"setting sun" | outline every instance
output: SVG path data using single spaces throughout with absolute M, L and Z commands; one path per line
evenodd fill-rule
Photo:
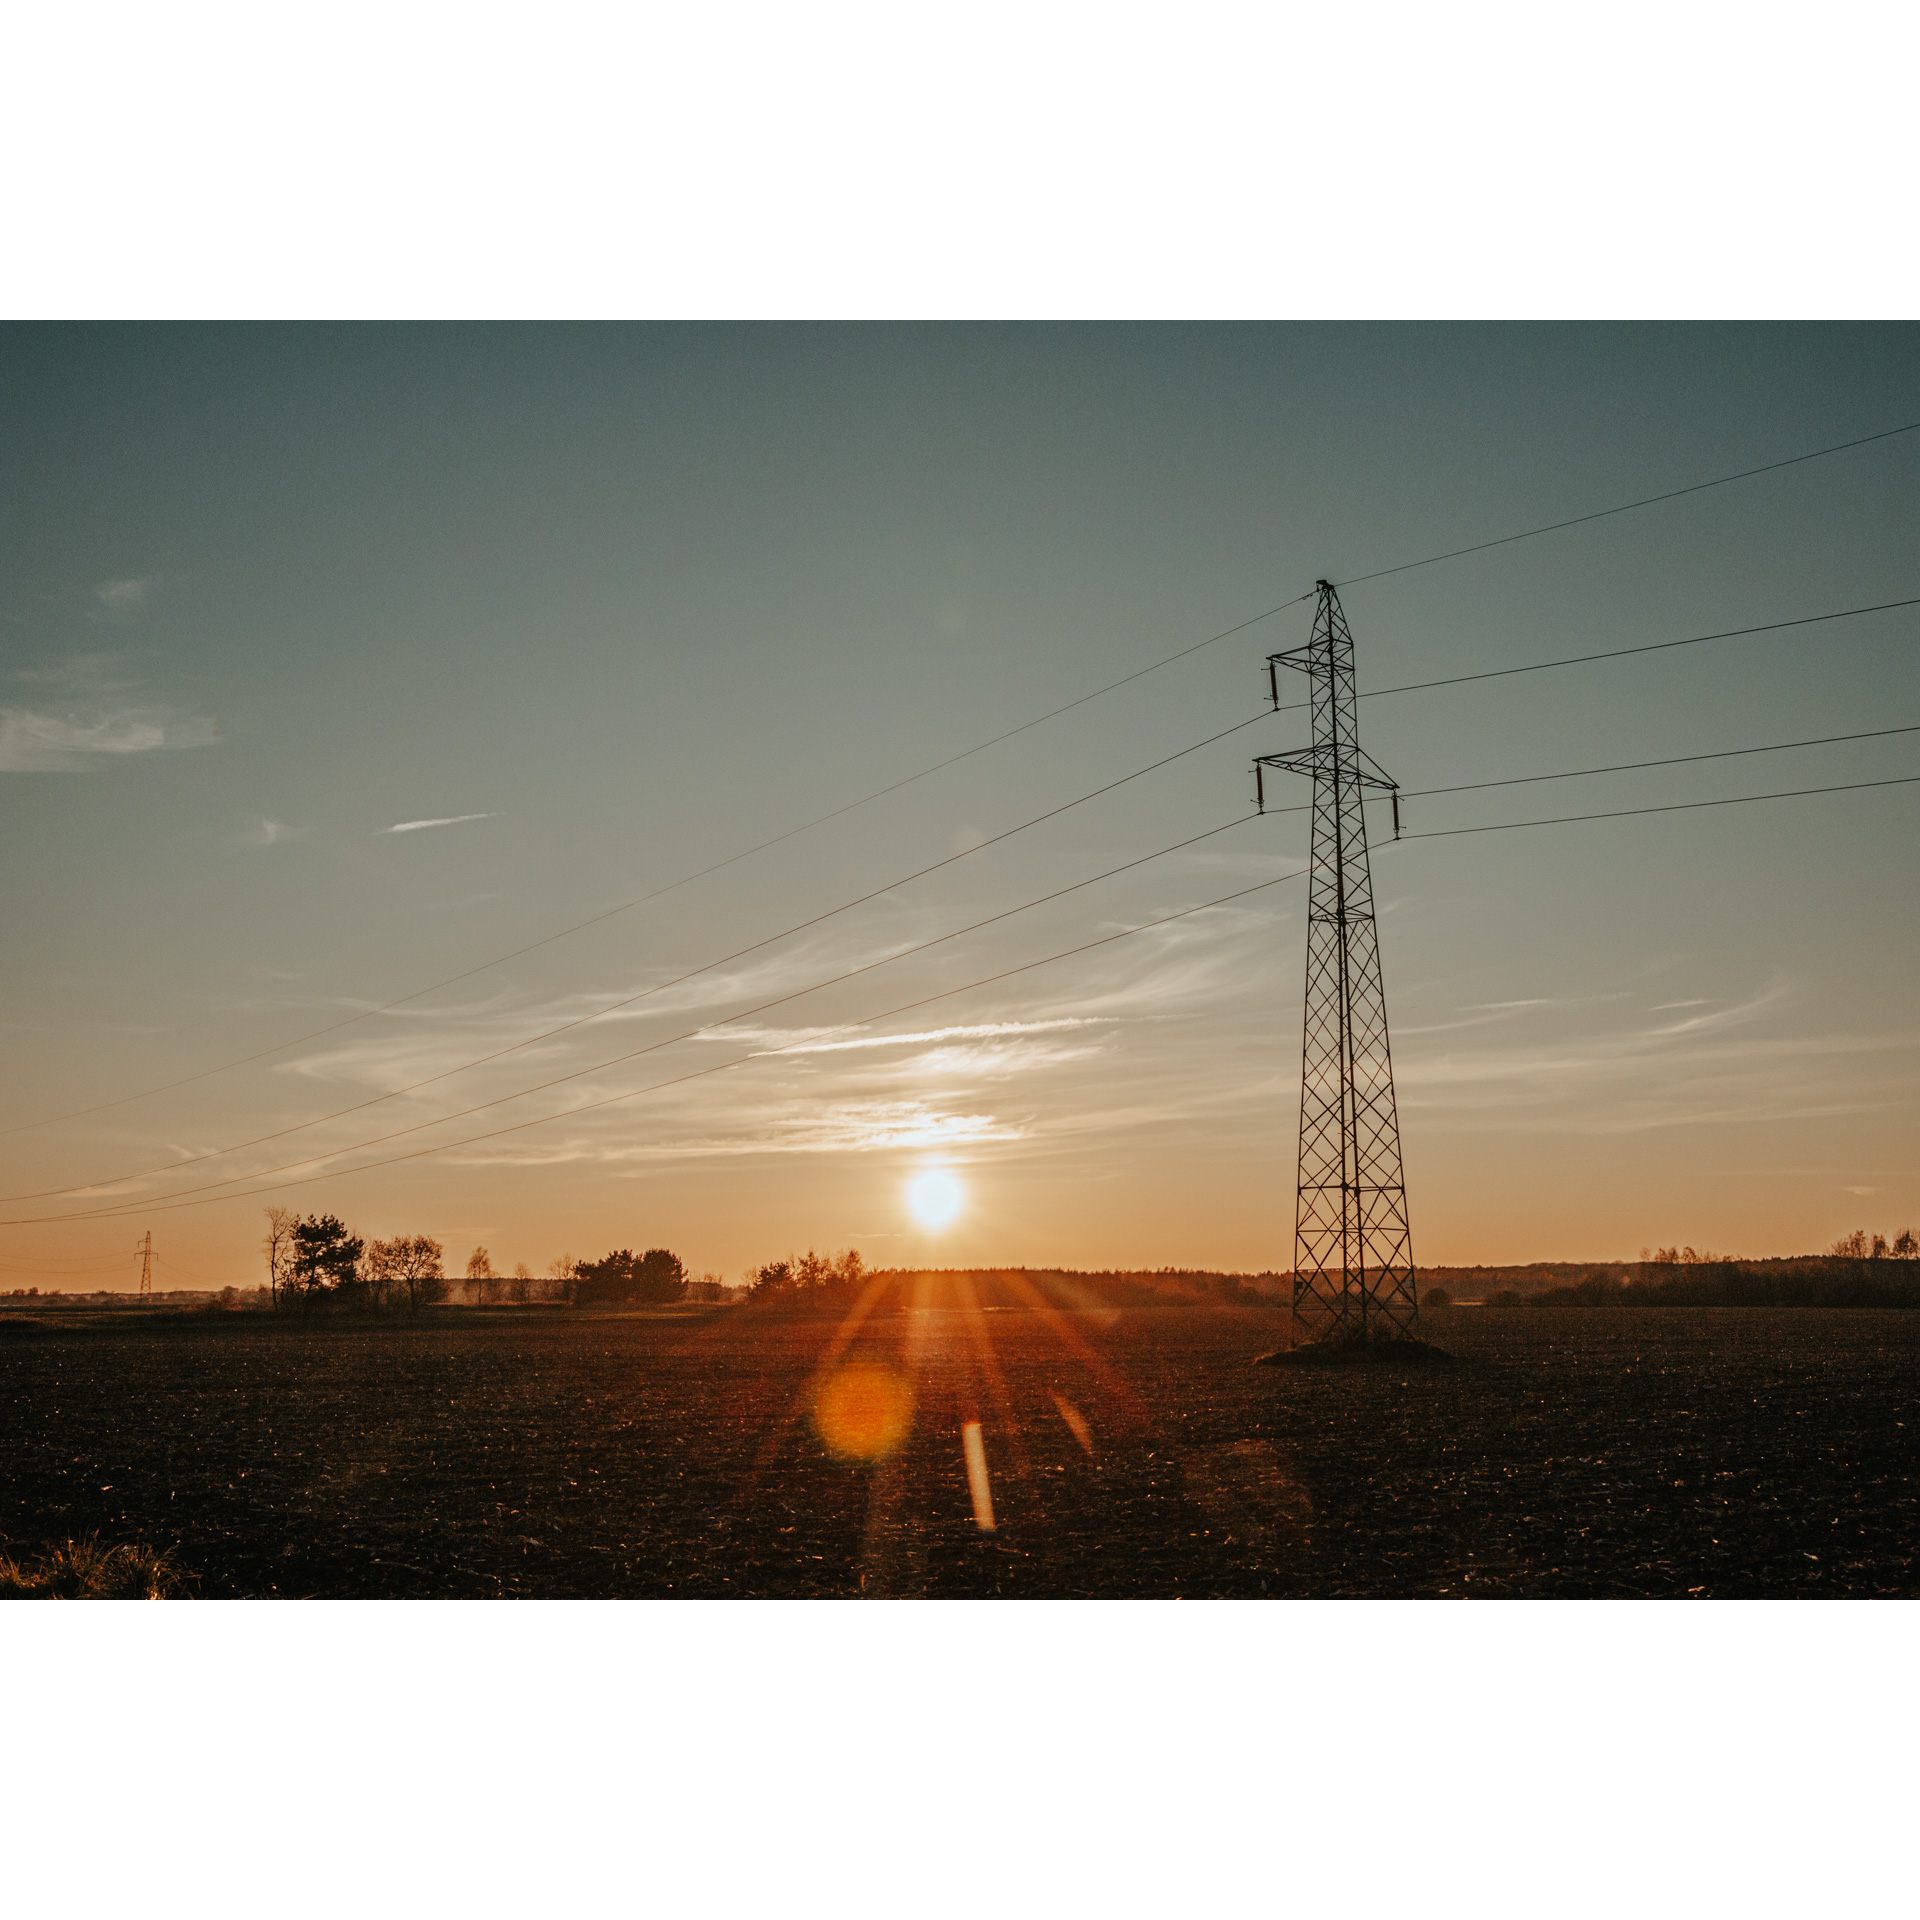
M 935 1229 L 945 1226 L 957 1215 L 964 1201 L 964 1191 L 960 1182 L 951 1174 L 939 1168 L 921 1173 L 910 1182 L 908 1190 L 909 1204 L 917 1220 L 925 1227 Z

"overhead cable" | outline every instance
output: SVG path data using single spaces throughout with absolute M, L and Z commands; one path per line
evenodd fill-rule
M 989 739 L 730 856 L 572 924 L 385 1003 L 266 1048 L 117 1099 L 43 1119 L 0 1129 L 0 1137 L 90 1116 L 249 1065 L 403 1007 L 440 990 L 489 971 L 660 898 L 915 783 L 1248 628 L 1313 595 L 1309 592 L 1221 631 Z
M 1500 832 L 1594 820 L 1606 820 L 1679 811 L 1717 808 L 1790 798 L 1807 797 L 1920 783 L 1920 775 L 1915 775 L 1794 790 L 1612 810 L 1577 815 L 1401 833 L 1401 842 L 1436 837 L 1449 837 Z
M 1266 710 L 961 851 L 889 881 L 839 905 L 641 991 L 420 1080 L 299 1123 L 217 1149 L 177 1158 L 153 1167 L 51 1189 L 0 1196 L 0 1204 L 85 1191 L 90 1188 L 163 1175 L 309 1129 L 392 1100 L 607 1017 L 737 961 L 971 857 L 1271 717 Z
M 185 1076 L 84 1108 L 0 1129 L 0 1137 L 91 1116 L 250 1065 L 386 1013 L 571 936 L 702 879 L 906 787 L 1200 651 L 1314 597 L 1310 590 L 1161 658 L 1114 681 L 742 851 L 533 941 L 343 1020 Z M 1351 578 L 1349 586 L 1601 519 L 1892 438 L 1920 428 L 1916 422 L 1699 483 Z M 1453 684 L 1485 674 L 1425 685 Z M 1394 687 L 1378 693 L 1412 690 Z
M 1438 796 L 1627 771 L 1646 770 L 1732 758 L 1910 734 L 1920 731 L 1920 725 L 1902 726 L 1767 745 L 1729 749 L 1567 771 L 1543 773 L 1429 789 L 1402 789 L 1402 799 Z
M 1919 596 L 1794 619 L 1609 650 L 1386 687 L 1360 693 L 1359 698 L 1367 699 L 1555 669 L 1573 665 L 1688 647 L 1716 640 L 1761 634 L 1864 616 L 1879 612 L 1920 606 Z M 1307 703 L 1296 703 L 1279 711 L 1300 710 Z
M 766 1049 L 679 1076 L 501 1128 L 351 1167 L 282 1182 L 276 1186 L 254 1187 L 244 1194 L 219 1194 L 216 1189 L 252 1180 L 271 1179 L 277 1174 L 344 1153 L 359 1151 L 382 1141 L 371 1141 L 261 1172 L 218 1183 L 209 1188 L 188 1190 L 188 1194 L 203 1193 L 214 1197 L 194 1198 L 178 1195 L 159 1202 L 133 1200 L 121 1206 L 40 1217 L 0 1221 L 0 1226 L 64 1223 L 84 1219 L 126 1217 L 152 1211 L 165 1212 L 190 1207 L 222 1204 L 225 1200 L 251 1198 L 289 1186 L 306 1185 L 374 1170 L 424 1157 L 432 1157 L 609 1106 L 738 1067 L 754 1059 L 777 1056 L 814 1045 L 831 1034 L 856 1030 L 919 1008 L 1049 965 L 1237 900 L 1300 877 L 1305 868 L 1218 898 L 1062 951 L 908 1003 L 833 1027 L 816 1030 L 799 1040 L 780 1047 Z M 1920 775 L 1901 778 L 1860 782 L 1706 801 L 1677 803 L 1520 822 L 1493 823 L 1485 826 L 1430 830 L 1402 835 L 1402 841 L 1512 830 L 1744 804 L 1798 797 L 1808 797 L 1919 783 Z M 402 1132 L 418 1131 L 463 1115 L 449 1115 Z M 723 1027 L 744 1018 L 761 1009 L 753 1009 L 716 1024 Z M 401 1137 L 396 1135 L 382 1136 L 382 1140 Z M 504 1104 L 499 1100 L 486 1105 Z
M 406 1095 L 619 1012 L 944 869 L 1247 728 L 1270 714 L 1263 711 L 971 847 L 890 881 L 840 905 L 628 997 L 417 1081 L 285 1128 L 155 1166 L 48 1190 L 31 1190 L 0 1197 L 0 1204 L 79 1193 L 94 1187 L 159 1176 L 289 1136 Z M 1375 690 L 1363 699 L 1702 644 L 1706 641 L 1790 629 L 1920 605 L 1920 596 L 1761 625 Z M 1410 790 L 1405 797 L 1434 797 L 1449 793 L 1641 769 L 1884 736 L 1915 730 L 1897 728 L 1804 741 L 1474 783 L 1448 788 Z M 1298 710 L 1298 705 L 1279 707 L 1278 712 Z M 1294 810 L 1270 807 L 1270 813 Z
M 1402 573 L 1662 503 L 1871 444 L 1920 429 L 1919 421 L 1844 442 L 1596 511 L 1352 577 L 1338 584 L 1341 589 Z

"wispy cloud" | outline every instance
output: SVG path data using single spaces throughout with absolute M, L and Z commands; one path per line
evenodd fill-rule
M 658 958 L 622 985 L 530 998 L 509 987 L 460 1006 L 406 1009 L 278 1068 L 285 1075 L 379 1094 L 414 1090 L 382 1114 L 354 1113 L 307 1136 L 314 1152 L 489 1101 L 497 1110 L 458 1121 L 459 1135 L 549 1114 L 542 1130 L 450 1149 L 465 1163 L 535 1167 L 588 1161 L 633 1178 L 671 1164 L 777 1155 L 919 1151 L 960 1147 L 991 1155 L 1036 1151 L 1071 1158 L 1114 1131 L 1198 1124 L 1220 1106 L 1240 1111 L 1274 1076 L 1264 1057 L 1250 1074 L 1243 1042 L 1201 1020 L 1227 1002 L 1267 995 L 1278 914 L 1218 908 L 1082 955 L 1068 965 L 994 984 L 960 1019 L 889 1033 L 886 1020 L 844 1027 L 840 1003 L 794 1004 L 791 1025 L 754 1017 L 759 1003 L 901 950 L 941 921 L 937 909 L 887 904 L 844 924 L 676 983 L 673 964 Z M 1067 931 L 1033 928 L 1016 947 L 967 953 L 961 975 L 1073 941 Z M 857 1003 L 874 1010 L 939 984 L 916 969 L 863 982 Z M 1182 1027 L 1173 1086 L 1166 1085 L 1163 1042 L 1148 1036 L 1170 1021 Z M 417 1084 L 518 1042 L 514 1052 L 453 1078 Z M 642 1043 L 631 1021 L 672 1048 L 616 1060 Z M 532 1082 L 576 1073 L 521 1102 L 511 1097 Z M 550 1037 L 545 1027 L 596 1014 L 595 1024 Z M 1091 1108 L 1098 1117 L 1064 1127 L 1059 1116 Z M 1167 911 L 1176 901 L 1141 902 L 1139 917 Z M 621 1005 L 651 980 L 660 983 L 643 1002 Z M 1133 913 L 1095 927 L 1135 924 Z
M 102 581 L 94 588 L 94 598 L 109 615 L 128 615 L 144 608 L 156 583 L 152 577 Z
M 0 772 L 63 772 L 96 769 L 112 758 L 208 746 L 220 739 L 217 723 L 209 716 L 183 715 L 170 705 L 143 698 L 122 657 L 109 650 L 77 653 L 12 669 L 11 679 L 28 690 L 32 705 L 0 705 Z
M 943 1112 L 923 1101 L 847 1102 L 821 1109 L 805 1107 L 755 1111 L 737 1131 L 676 1134 L 654 1122 L 658 1137 L 640 1142 L 578 1138 L 562 1142 L 485 1143 L 447 1155 L 452 1164 L 545 1166 L 588 1160 L 638 1171 L 648 1164 L 702 1159 L 940 1149 L 1019 1141 L 1025 1128 L 990 1114 Z
M 1597 1032 L 1561 1032 L 1537 1044 L 1407 1049 L 1396 1062 L 1403 1112 L 1445 1113 L 1450 1127 L 1543 1127 L 1591 1135 L 1625 1135 L 1675 1128 L 1808 1120 L 1877 1111 L 1897 1102 L 1907 1068 L 1893 1063 L 1920 1043 L 1916 1034 L 1767 1033 L 1753 1030 L 1786 1014 L 1793 996 L 1790 982 L 1777 976 L 1739 1001 L 1666 1003 Z M 1674 1020 L 1676 1005 L 1705 1010 Z
M 1079 1018 L 1065 1018 L 1042 1021 L 1011 1021 L 952 1026 L 931 1030 L 888 1035 L 876 1035 L 797 1046 L 787 1045 L 785 1050 L 796 1056 L 906 1046 L 965 1039 L 984 1039 L 1110 1025 L 1110 1021 Z M 729 1028 L 717 1031 L 715 1038 L 770 1038 L 771 1033 Z
M 15 707 L 0 707 L 0 772 L 44 772 L 83 771 L 98 767 L 107 759 L 163 750 L 176 750 L 214 745 L 220 735 L 212 718 L 176 718 L 145 709 L 128 709 L 85 716 L 58 716 Z
M 1743 1002 L 1722 1005 L 1707 1013 L 1694 1014 L 1691 1018 L 1666 1023 L 1650 1030 L 1651 1036 L 1659 1038 L 1720 1031 L 1749 1023 L 1766 1015 L 1786 999 L 1790 991 L 1789 983 L 1782 977 L 1775 978 Z M 1714 1006 L 1709 1000 L 1697 1000 L 1669 1005 Z
M 454 816 L 414 820 L 393 825 L 377 831 L 383 834 L 401 834 L 501 816 L 494 812 L 483 812 Z

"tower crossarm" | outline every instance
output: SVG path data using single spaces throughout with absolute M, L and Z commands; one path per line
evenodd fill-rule
M 1356 743 L 1327 740 L 1306 748 L 1260 756 L 1252 763 L 1256 778 L 1256 807 L 1263 814 L 1265 809 L 1265 772 L 1270 769 L 1313 777 L 1317 798 L 1325 784 L 1383 792 L 1393 799 L 1396 837 L 1399 825 L 1398 786 Z
M 1277 670 L 1283 667 L 1310 673 L 1318 671 L 1324 672 L 1324 648 L 1310 641 L 1302 646 L 1273 653 L 1267 657 L 1272 693 L 1277 705 Z
M 1257 766 L 1328 779 L 1338 777 L 1367 788 L 1385 792 L 1398 792 L 1398 783 L 1384 772 L 1371 757 L 1355 745 L 1326 742 L 1309 747 L 1260 756 L 1254 761 Z

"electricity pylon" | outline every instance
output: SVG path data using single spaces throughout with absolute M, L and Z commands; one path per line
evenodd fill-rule
M 149 1229 L 141 1243 L 137 1243 L 135 1250 L 143 1255 L 138 1298 L 143 1306 L 151 1305 L 151 1264 L 152 1260 L 151 1233 Z
M 1264 812 L 1264 769 L 1311 774 L 1313 781 L 1310 885 L 1293 1292 L 1293 1314 L 1308 1338 L 1362 1341 L 1411 1337 L 1418 1327 L 1417 1299 L 1363 804 L 1369 790 L 1389 796 L 1398 833 L 1398 787 L 1358 745 L 1353 641 L 1335 588 L 1321 580 L 1311 638 L 1305 646 L 1268 657 L 1270 693 L 1279 706 L 1279 668 L 1302 670 L 1309 678 L 1313 745 L 1300 751 L 1261 756 L 1255 763 L 1257 801 Z

